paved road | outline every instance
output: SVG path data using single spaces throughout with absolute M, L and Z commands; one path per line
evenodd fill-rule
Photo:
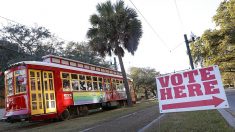
M 26 122 L 12 123 L 14 124 L 4 122 L 0 122 L 0 132 L 3 131 L 25 131 L 29 132 L 33 131 L 37 132 L 38 131 L 55 131 L 57 132 L 70 131 L 97 132 L 111 132 L 109 131 L 116 132 L 135 132 L 142 129 L 143 128 L 154 120 L 158 118 L 159 114 L 157 106 L 154 104 L 149 104 L 150 106 L 146 108 L 141 109 L 137 109 L 134 107 L 132 108 L 137 110 L 135 110 L 131 112 L 127 112 L 127 114 L 120 114 L 121 115 L 117 117 L 116 118 L 115 113 L 119 112 L 123 112 L 125 109 L 128 111 L 131 109 L 129 108 L 124 108 L 116 109 L 109 111 L 100 112 L 83 117 L 75 118 L 67 121 L 57 122 Z M 113 112 L 115 116 L 111 116 L 111 115 Z M 108 118 L 111 117 L 113 118 Z
M 226 93 L 228 101 L 230 107 L 230 111 L 231 109 L 234 113 L 235 111 L 235 89 L 231 89 L 233 90 L 230 89 L 225 91 L 227 92 Z
M 147 125 L 157 118 L 158 118 L 159 114 L 156 106 L 154 106 L 141 111 L 136 112 L 131 114 L 120 117 L 117 119 L 97 125 L 93 127 L 88 128 L 83 130 L 82 132 L 120 132 L 135 132 L 139 130 Z
M 235 89 L 226 89 L 226 93 L 229 105 L 230 108 L 224 109 L 219 109 L 219 111 L 224 118 L 228 123 L 229 125 L 235 129 Z

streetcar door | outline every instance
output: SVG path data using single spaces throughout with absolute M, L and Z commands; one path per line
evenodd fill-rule
M 55 94 L 54 81 L 53 72 L 49 71 L 45 71 L 41 72 L 43 73 L 43 87 L 44 93 L 43 91 L 45 106 L 44 106 L 45 108 L 45 113 L 52 113 L 56 112 L 56 105 Z
M 53 72 L 47 71 L 33 70 L 29 70 L 29 80 L 30 96 L 31 114 L 31 115 L 44 114 L 48 113 L 52 113 L 56 112 L 56 108 L 55 93 L 54 85 Z
M 30 94 L 30 98 L 31 114 L 34 115 L 39 114 L 43 114 L 44 112 L 43 97 L 42 90 L 41 75 L 41 71 L 39 70 L 29 70 L 29 82 Z

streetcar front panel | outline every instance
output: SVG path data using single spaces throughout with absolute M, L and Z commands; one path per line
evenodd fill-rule
M 5 100 L 6 106 L 6 112 L 4 118 L 10 120 L 18 120 L 26 118 L 28 118 L 29 111 L 28 106 L 27 85 L 27 70 L 25 66 L 17 66 L 10 69 L 5 72 L 5 88 L 6 102 Z

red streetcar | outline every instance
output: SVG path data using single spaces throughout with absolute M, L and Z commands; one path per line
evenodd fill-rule
M 5 73 L 5 80 L 6 102 L 5 100 L 6 112 L 3 118 L 9 121 L 32 120 L 40 120 L 58 118 L 62 120 L 69 119 L 71 115 L 79 115 L 88 113 L 89 109 L 122 105 L 126 104 L 127 98 L 123 83 L 123 79 L 120 72 L 114 70 L 77 61 L 52 55 L 43 56 L 43 62 L 35 61 L 25 61 L 13 64 L 9 68 Z M 132 100 L 135 103 L 135 94 L 131 84 L 131 80 L 128 78 Z

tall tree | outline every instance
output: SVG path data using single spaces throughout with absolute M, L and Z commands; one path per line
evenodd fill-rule
M 63 55 L 64 57 L 80 61 L 87 63 L 88 63 L 105 67 L 110 68 L 110 63 L 109 63 L 102 57 L 96 52 L 91 49 L 90 45 L 87 44 L 89 43 L 83 42 L 80 43 L 76 42 L 69 42 L 66 47 L 64 51 L 63 50 Z
M 204 32 L 203 35 L 192 44 L 191 45 L 193 58 L 196 63 L 199 62 L 205 66 L 214 65 L 214 64 L 219 65 L 220 68 L 222 73 L 222 76 L 224 83 L 235 84 L 235 74 L 233 70 L 235 69 L 235 0 L 226 0 L 228 1 L 223 1 L 220 5 L 217 10 L 217 12 L 213 19 L 216 24 L 217 28 L 215 29 L 209 29 Z
M 156 71 L 156 70 L 152 68 L 146 67 L 148 68 L 141 68 L 135 67 L 131 67 L 130 70 L 130 76 L 133 80 L 133 82 L 135 89 L 138 93 L 143 93 L 140 91 L 144 91 L 145 98 L 148 99 L 148 91 L 150 91 L 155 97 L 156 95 L 156 81 L 155 77 L 161 73 L 157 72 Z
M 87 36 L 89 39 L 89 43 L 93 49 L 95 51 L 96 51 L 102 55 L 102 56 L 109 55 L 111 56 L 112 54 L 113 53 L 118 56 L 119 62 L 121 69 L 127 96 L 128 106 L 131 106 L 132 104 L 129 88 L 128 84 L 125 70 L 123 62 L 122 57 L 124 57 L 125 51 L 126 50 L 132 54 L 134 55 L 134 54 L 138 47 L 139 41 L 142 35 L 142 26 L 140 20 L 137 19 L 137 14 L 135 10 L 131 8 L 127 7 L 125 7 L 124 2 L 121 0 L 113 4 L 109 1 L 97 5 L 96 8 L 98 13 L 97 14 L 93 14 L 90 18 L 90 22 L 92 26 L 89 30 L 88 29 Z
M 17 49 L 17 45 L 16 44 L 12 44 L 6 41 L 4 41 L 0 40 L 0 92 L 1 94 L 4 90 L 4 74 L 3 74 L 5 69 L 8 65 L 10 61 L 16 59 L 14 58 L 18 58 L 17 54 L 14 53 L 12 49 Z M 1 100 L 1 96 L 0 98 Z M 7 49 L 9 50 L 6 50 Z
M 17 24 L 7 24 L 9 25 L 5 26 L 1 29 L 0 30 L 0 40 L 3 40 L 8 42 L 12 44 L 16 44 L 17 46 L 18 47 L 14 49 L 16 54 L 18 53 L 22 55 L 25 54 L 25 55 L 28 54 L 26 58 L 29 59 L 37 59 L 46 54 L 56 54 L 57 50 L 61 47 L 61 45 L 63 42 L 58 41 L 55 36 L 50 33 L 49 30 L 43 27 L 27 27 L 23 25 Z M 20 56 L 21 58 L 23 57 L 21 56 Z

